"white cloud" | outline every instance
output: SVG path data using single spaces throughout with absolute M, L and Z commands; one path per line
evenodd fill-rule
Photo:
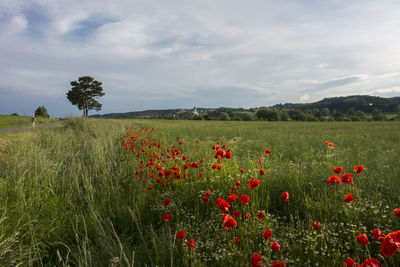
M 229 88 L 236 92 L 236 98 L 230 102 L 240 106 L 267 106 L 282 102 L 313 101 L 330 96 L 357 94 L 381 94 L 386 96 L 398 94 L 400 55 L 398 50 L 400 22 L 398 18 L 400 2 L 387 0 L 383 3 L 354 0 L 348 1 L 254 1 L 249 3 L 237 0 L 188 2 L 177 1 L 105 1 L 61 1 L 45 0 L 15 1 L 5 0 L 0 3 L 0 56 L 2 60 L 0 78 L 0 91 L 22 92 L 31 84 L 31 94 L 47 96 L 52 95 L 63 96 L 71 81 L 83 75 L 91 75 L 103 82 L 108 99 L 141 99 L 140 110 L 152 105 L 149 99 L 160 99 L 158 108 L 186 105 L 194 106 L 199 99 L 211 99 L 213 94 L 222 97 L 221 91 L 230 99 Z M 126 112 L 131 108 L 127 103 Z M 197 98 L 189 98 L 196 93 Z

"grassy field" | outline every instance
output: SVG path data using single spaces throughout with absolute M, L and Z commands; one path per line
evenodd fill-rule
M 0 152 L 0 266 L 167 266 L 252 266 L 251 257 L 258 253 L 264 266 L 271 266 L 274 261 L 285 261 L 286 266 L 343 266 L 348 256 L 361 264 L 365 259 L 376 258 L 382 266 L 400 266 L 400 252 L 389 258 L 380 253 L 381 243 L 371 238 L 373 229 L 379 228 L 384 235 L 400 229 L 400 219 L 394 215 L 393 210 L 400 207 L 400 122 L 260 122 L 120 120 L 70 119 L 63 126 L 31 132 L 14 133 L 0 136 L 4 140 L 9 140 Z M 355 184 L 332 185 L 327 182 L 335 167 L 344 167 L 339 179 L 345 173 L 351 174 Z M 364 248 L 356 237 L 362 234 L 367 234 L 369 242 Z M 345 194 L 354 194 L 354 203 L 344 203 Z M 239 203 L 239 198 L 244 195 L 250 196 L 248 204 Z M 249 183 L 255 177 L 260 184 L 251 190 Z M 267 230 L 273 231 L 269 241 L 262 234 Z M 354 166 L 365 165 L 361 173 L 355 173 Z M 282 192 L 288 192 L 289 198 L 287 202 L 282 199 Z M 183 239 L 175 238 L 180 231 L 186 232 Z M 321 226 L 315 230 L 311 227 L 316 220 Z M 223 206 L 223 202 L 229 202 L 231 207 Z M 276 243 L 281 246 L 278 253 Z
M 24 116 L 4 115 L 0 115 L 0 128 L 19 127 L 27 126 L 31 126 L 31 116 Z M 35 123 L 38 124 L 49 123 L 53 122 L 58 121 L 58 119 L 44 118 L 40 117 L 36 117 L 35 119 Z

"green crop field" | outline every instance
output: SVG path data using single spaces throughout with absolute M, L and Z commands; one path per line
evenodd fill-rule
M 24 116 L 4 115 L 0 115 L 0 128 L 18 127 L 29 126 L 31 125 L 31 116 Z M 38 124 L 49 123 L 54 122 L 59 120 L 57 119 L 52 119 L 48 118 L 36 117 L 35 119 L 35 123 Z
M 396 251 L 398 234 L 388 234 L 400 230 L 400 219 L 395 214 L 400 205 L 400 122 L 252 122 L 68 119 L 64 125 L 52 128 L 1 135 L 0 164 L 0 266 L 263 266 L 296 266 L 344 266 L 349 257 L 361 264 L 367 259 L 374 258 L 383 266 L 400 266 L 400 253 Z M 341 171 L 335 174 L 333 168 L 342 167 Z

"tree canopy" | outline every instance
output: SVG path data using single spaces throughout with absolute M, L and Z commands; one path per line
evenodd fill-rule
M 100 97 L 106 94 L 103 92 L 102 83 L 89 76 L 82 76 L 84 77 L 79 77 L 78 81 L 72 81 L 71 83 L 72 89 L 68 91 L 67 95 L 67 99 L 74 105 L 78 106 L 79 110 L 83 110 L 83 116 L 88 118 L 88 110 L 93 109 L 97 111 L 101 110 L 102 105 L 96 100 Z
M 47 112 L 46 108 L 43 106 L 39 106 L 35 111 L 35 113 L 34 113 L 36 117 L 40 117 L 49 118 L 49 114 Z

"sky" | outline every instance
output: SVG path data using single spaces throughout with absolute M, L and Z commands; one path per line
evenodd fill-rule
M 103 83 L 104 96 L 98 100 L 103 106 L 99 114 L 157 109 L 166 109 L 204 107 L 241 107 L 246 108 L 266 106 L 282 103 L 304 103 L 317 101 L 327 97 L 354 95 L 370 95 L 386 97 L 400 96 L 400 1 L 396 0 L 281 0 L 277 1 L 261 0 L 162 0 L 112 0 L 0 0 L 0 114 L 10 114 L 31 115 L 38 106 L 44 105 L 51 117 L 79 116 L 83 113 L 68 101 L 66 94 L 71 88 L 70 83 L 82 76 L 91 76 Z M 89 115 L 98 113 L 92 109 Z

